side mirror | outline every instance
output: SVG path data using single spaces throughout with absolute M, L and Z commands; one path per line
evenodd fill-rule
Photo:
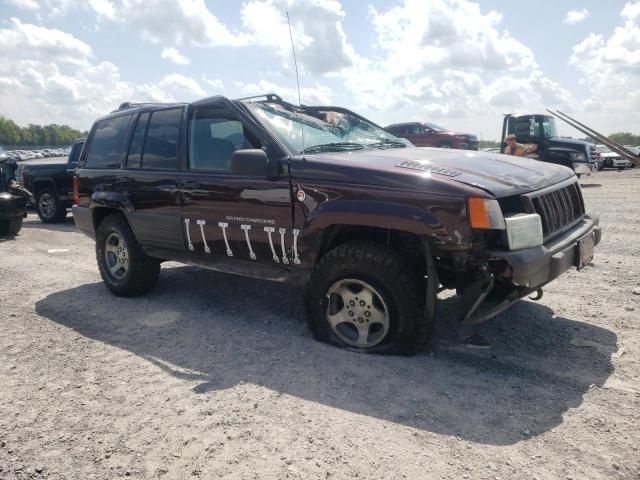
M 245 149 L 241 150 L 236 150 L 232 155 L 230 165 L 230 171 L 232 174 L 257 177 L 265 177 L 269 176 L 269 162 L 266 153 L 260 149 Z

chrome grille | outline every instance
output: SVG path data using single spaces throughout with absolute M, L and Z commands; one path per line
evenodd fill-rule
M 529 199 L 531 209 L 541 217 L 544 238 L 546 238 L 567 228 L 576 223 L 584 216 L 585 212 L 584 204 L 578 183 L 574 181 L 568 184 L 564 184 L 557 188 L 547 189 L 529 194 L 524 196 Z

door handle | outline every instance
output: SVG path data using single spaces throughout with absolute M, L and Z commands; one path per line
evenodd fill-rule
M 131 177 L 125 176 L 123 177 L 116 177 L 116 183 L 126 184 L 129 183 L 135 183 L 135 179 Z

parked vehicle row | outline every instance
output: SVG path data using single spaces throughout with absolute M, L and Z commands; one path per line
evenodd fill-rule
M 598 168 L 601 170 L 605 168 L 609 168 L 621 170 L 628 168 L 634 168 L 634 165 L 627 159 L 621 156 L 619 153 L 611 151 L 607 146 L 599 144 L 595 146 L 598 157 Z M 636 154 L 640 153 L 640 149 L 630 146 L 624 146 Z
M 71 147 L 57 148 L 49 148 L 33 150 L 4 150 L 0 148 L 0 158 L 9 158 L 17 161 L 21 161 L 53 157 L 63 157 L 68 155 Z
M 241 275 L 305 284 L 306 317 L 312 332 L 317 339 L 362 352 L 410 354 L 426 342 L 433 325 L 439 288 L 454 289 L 459 295 L 459 319 L 469 325 L 487 320 L 533 292 L 540 299 L 543 287 L 567 270 L 587 266 L 601 237 L 598 216 L 587 213 L 574 169 L 544 161 L 480 152 L 416 147 L 348 109 L 330 106 L 297 106 L 273 95 L 235 100 L 219 96 L 185 104 L 127 104 L 95 122 L 81 151 L 73 182 L 73 216 L 78 229 L 95 239 L 97 265 L 105 285 L 117 296 L 141 295 L 155 287 L 163 261 L 172 260 Z M 541 146 L 554 154 L 559 148 L 552 134 L 540 133 Z M 575 148 L 566 148 L 566 159 L 580 163 Z

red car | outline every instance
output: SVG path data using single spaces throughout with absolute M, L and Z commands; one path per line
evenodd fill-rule
M 450 148 L 472 150 L 478 150 L 479 141 L 475 135 L 466 133 L 453 132 L 432 123 L 409 122 L 390 125 L 384 129 L 396 136 L 407 139 L 416 146 L 423 147 L 429 147 Z

